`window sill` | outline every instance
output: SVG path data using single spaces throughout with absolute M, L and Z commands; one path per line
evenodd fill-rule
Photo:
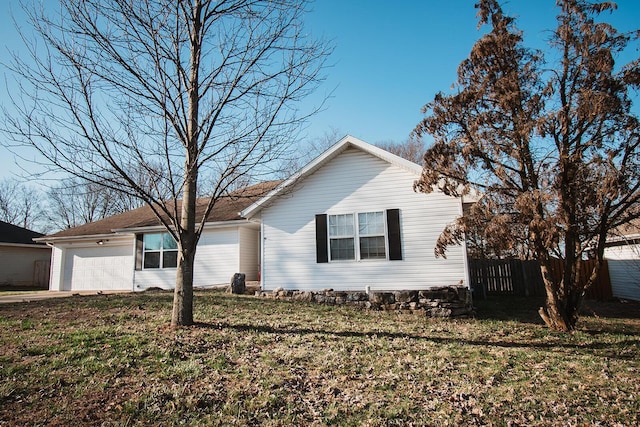
M 345 263 L 361 263 L 359 262 L 369 263 L 382 262 L 391 261 L 387 258 L 384 259 L 380 258 L 378 259 L 366 259 L 354 260 L 356 259 L 350 260 L 329 260 L 328 263 L 334 263 L 338 264 Z

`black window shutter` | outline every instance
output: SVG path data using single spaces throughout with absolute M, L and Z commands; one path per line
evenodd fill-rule
M 135 270 L 142 270 L 143 262 L 143 234 L 137 234 L 135 244 L 136 244 L 135 251 Z
M 402 260 L 401 234 L 400 225 L 400 209 L 389 209 L 387 212 L 387 228 L 388 234 L 389 256 L 389 260 Z
M 328 263 L 327 234 L 327 214 L 319 214 L 315 216 L 316 226 L 316 249 L 317 263 Z

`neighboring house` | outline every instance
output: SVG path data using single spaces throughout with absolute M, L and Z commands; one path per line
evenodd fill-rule
M 420 177 L 422 167 L 348 135 L 264 197 L 241 212 L 241 216 L 261 223 L 262 247 L 262 289 L 268 291 L 280 287 L 299 290 L 319 290 L 329 288 L 336 290 L 420 290 L 443 286 L 469 285 L 465 245 L 448 248 L 446 259 L 434 256 L 436 240 L 445 227 L 463 213 L 463 199 L 449 196 L 437 190 L 429 194 L 414 192 L 412 183 Z
M 607 261 L 613 297 L 640 301 L 640 228 L 636 225 L 630 225 L 616 233 L 616 236 L 608 238 L 604 254 Z
M 456 285 L 469 286 L 465 245 L 449 248 L 446 259 L 434 256 L 435 243 L 443 228 L 463 213 L 463 199 L 448 196 L 437 190 L 430 194 L 413 192 L 413 182 L 420 177 L 422 167 L 348 135 L 289 179 L 279 184 L 274 182 L 249 187 L 242 197 L 231 197 L 221 200 L 213 209 L 199 243 L 195 262 L 194 283 L 196 287 L 228 283 L 235 272 L 246 273 L 246 280 L 258 280 L 261 274 L 261 286 L 265 291 L 280 287 L 299 290 L 319 290 L 329 288 L 337 290 L 417 290 Z M 177 252 L 175 243 L 165 232 L 148 206 L 42 238 L 54 248 L 50 290 L 110 289 L 143 290 L 151 287 L 172 288 L 175 281 Z
M 138 209 L 73 228 L 39 239 L 53 247 L 50 289 L 55 291 L 70 290 L 126 290 L 139 291 L 154 287 L 166 289 L 174 288 L 176 276 L 177 245 L 165 230 L 148 205 Z M 234 193 L 219 200 L 209 215 L 199 242 L 195 261 L 194 286 L 199 287 L 228 283 L 235 272 L 244 272 L 247 280 L 257 280 L 259 264 L 259 224 L 240 217 L 238 213 L 274 187 L 277 183 L 271 182 L 256 185 Z M 200 199 L 197 208 L 202 215 L 208 199 Z
M 43 243 L 37 243 L 32 240 L 44 235 L 24 228 L 0 221 L 0 285 L 24 288 L 46 288 L 49 277 L 49 266 L 51 254 L 51 249 Z

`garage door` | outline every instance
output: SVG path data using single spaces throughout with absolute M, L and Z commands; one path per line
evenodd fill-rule
M 74 248 L 66 249 L 64 272 L 63 290 L 132 290 L 133 286 L 132 281 L 134 266 L 131 245 L 122 245 L 120 246 L 109 246 Z

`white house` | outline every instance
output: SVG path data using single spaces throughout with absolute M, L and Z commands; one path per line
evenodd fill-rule
M 640 301 L 640 235 L 636 226 L 630 226 L 622 234 L 608 239 L 606 245 L 604 255 L 607 261 L 613 296 L 619 298 Z
M 168 289 L 175 287 L 177 256 L 177 245 L 164 229 L 149 207 L 145 206 L 131 211 L 44 237 L 38 240 L 46 243 L 53 248 L 50 290 L 124 290 L 139 291 L 154 287 Z M 228 283 L 235 272 L 245 272 L 247 280 L 257 280 L 259 264 L 259 224 L 239 217 L 239 212 L 275 186 L 275 182 L 267 182 L 243 189 L 219 200 L 210 214 L 199 242 L 195 261 L 194 286 L 199 287 Z M 198 200 L 198 210 L 204 209 L 207 200 Z
M 261 243 L 262 288 L 267 291 L 280 287 L 299 290 L 319 290 L 329 288 L 336 290 L 421 290 L 435 287 L 459 285 L 469 286 L 466 250 L 464 246 L 450 247 L 446 259 L 435 257 L 434 252 L 437 238 L 446 226 L 463 213 L 463 200 L 448 196 L 437 190 L 427 195 L 413 191 L 413 183 L 422 174 L 420 166 L 348 135 L 336 144 L 270 193 L 241 212 L 242 217 L 261 222 Z
M 0 285 L 13 287 L 28 288 L 39 288 L 46 287 L 47 283 L 51 251 L 45 244 L 33 242 L 33 238 L 42 237 L 42 234 L 4 222 L 0 221 Z
M 261 274 L 262 290 L 272 290 L 278 287 L 300 290 L 319 290 L 327 288 L 338 290 L 411 290 L 456 285 L 469 286 L 465 246 L 450 247 L 446 259 L 434 257 L 434 249 L 439 233 L 463 212 L 463 200 L 436 191 L 426 194 L 413 192 L 413 184 L 423 170 L 420 166 L 348 135 L 289 179 L 279 184 L 272 182 L 250 187 L 244 193 L 222 200 L 210 214 L 198 247 L 195 264 L 194 287 L 227 283 L 235 272 L 245 273 L 247 280 L 257 280 Z M 151 287 L 170 288 L 174 286 L 177 250 L 174 241 L 166 234 L 148 206 L 55 234 L 41 239 L 54 248 L 50 290 L 108 289 L 143 290 Z

